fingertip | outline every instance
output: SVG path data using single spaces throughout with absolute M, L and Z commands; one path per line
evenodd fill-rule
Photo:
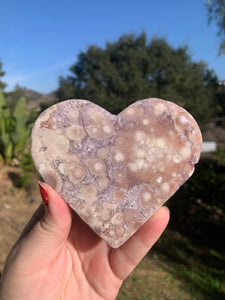
M 51 186 L 44 182 L 39 182 L 39 184 L 41 191 L 42 198 L 46 198 L 42 200 L 44 201 L 43 202 L 48 206 L 58 205 L 63 207 L 68 206 L 64 200 Z
M 48 194 L 45 187 L 44 186 L 42 182 L 38 181 L 40 193 L 42 198 L 43 203 L 47 206 L 48 206 Z
M 168 207 L 167 206 L 163 206 L 159 208 L 151 218 L 151 219 L 156 218 L 160 219 L 161 220 L 165 223 L 166 223 L 166 225 L 168 224 L 170 217 L 170 211 Z
M 148 241 L 148 240 L 147 236 L 150 234 L 152 238 L 157 239 L 158 239 L 167 226 L 170 218 L 170 212 L 168 208 L 169 207 L 163 206 L 159 208 L 149 219 L 139 230 L 136 234 L 137 235 L 143 236 L 146 241 Z
M 167 213 L 165 214 L 170 215 L 170 211 L 168 207 L 166 206 L 162 206 L 161 209 L 163 209 L 164 213 Z

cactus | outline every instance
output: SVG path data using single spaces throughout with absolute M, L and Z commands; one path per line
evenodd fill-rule
M 1 131 L 1 126 L 2 122 L 3 112 L 5 105 L 5 100 L 4 95 L 1 89 L 0 90 L 0 122 L 1 120 L 0 125 L 0 129 Z
M 26 99 L 22 97 L 17 101 L 14 108 L 12 114 L 10 110 L 6 105 L 6 103 L 3 92 L 0 89 L 0 161 L 4 160 L 8 164 L 10 164 L 13 157 L 23 156 L 26 147 L 29 142 L 29 138 L 31 129 L 31 125 L 27 126 L 27 122 L 29 117 L 29 113 L 26 109 Z
M 12 131 L 12 139 L 14 144 L 18 146 L 24 144 L 26 136 L 26 123 L 29 117 L 29 114 L 27 110 L 26 109 L 26 99 L 23 97 L 21 97 L 17 102 L 15 106 L 14 113 L 13 111 L 12 117 L 15 119 L 16 123 L 16 127 L 14 131 L 13 133 Z
M 5 100 L 4 95 L 1 89 L 0 90 L 0 114 L 3 106 L 4 108 L 5 104 Z
M 13 144 L 11 140 L 10 139 L 10 135 L 8 134 L 4 134 L 6 135 L 1 136 L 1 141 L 4 147 L 4 151 L 3 153 L 5 162 L 7 163 L 5 164 L 9 164 L 11 161 L 13 154 Z

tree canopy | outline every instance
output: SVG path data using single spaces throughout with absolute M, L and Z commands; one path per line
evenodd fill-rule
M 217 24 L 219 31 L 218 29 L 218 34 L 221 38 L 221 40 L 219 50 L 219 54 L 225 54 L 225 0 L 207 0 L 206 6 L 207 5 L 209 19 L 209 23 L 213 21 L 215 21 Z
M 124 35 L 114 42 L 107 42 L 104 48 L 98 47 L 94 45 L 89 46 L 86 52 L 80 52 L 77 62 L 70 69 L 70 76 L 59 78 L 59 88 L 56 94 L 60 100 L 75 98 L 86 99 L 90 100 L 104 107 L 113 113 L 117 113 L 135 101 L 141 99 L 153 97 L 162 98 L 166 100 L 172 101 L 182 106 L 192 113 L 199 123 L 204 124 L 211 117 L 215 89 L 217 85 L 217 78 L 214 72 L 208 69 L 206 63 L 202 62 L 193 62 L 188 52 L 188 46 L 183 46 L 176 48 L 172 47 L 165 39 L 156 37 L 148 41 L 146 34 L 144 32 L 137 36 L 133 34 Z
M 6 86 L 6 84 L 1 81 L 1 77 L 5 75 L 5 73 L 2 69 L 2 64 L 0 59 L 0 89 L 4 89 Z

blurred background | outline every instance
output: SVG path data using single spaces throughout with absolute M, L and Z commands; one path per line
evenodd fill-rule
M 153 249 L 127 279 L 121 289 L 118 299 L 171 299 L 225 299 L 225 101 L 225 0 L 191 0 L 187 1 L 173 0 L 164 0 L 115 1 L 99 0 L 94 1 L 50 0 L 46 1 L 8 0 L 1 2 L 0 33 L 0 254 L 0 272 L 3 267 L 8 251 L 18 237 L 28 220 L 41 202 L 37 185 L 38 175 L 34 167 L 30 153 L 30 135 L 33 122 L 44 109 L 57 102 L 73 98 L 88 99 L 116 114 L 135 101 L 141 99 L 155 97 L 175 102 L 189 111 L 195 118 L 200 126 L 205 144 L 200 161 L 193 176 L 167 203 L 171 211 L 171 220 L 167 230 Z

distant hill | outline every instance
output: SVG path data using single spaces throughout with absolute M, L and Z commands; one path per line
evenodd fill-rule
M 23 97 L 25 97 L 27 101 L 27 108 L 30 109 L 38 108 L 41 102 L 42 103 L 50 103 L 57 102 L 57 98 L 54 92 L 48 94 L 44 94 L 34 91 L 30 89 L 24 88 L 21 92 Z

